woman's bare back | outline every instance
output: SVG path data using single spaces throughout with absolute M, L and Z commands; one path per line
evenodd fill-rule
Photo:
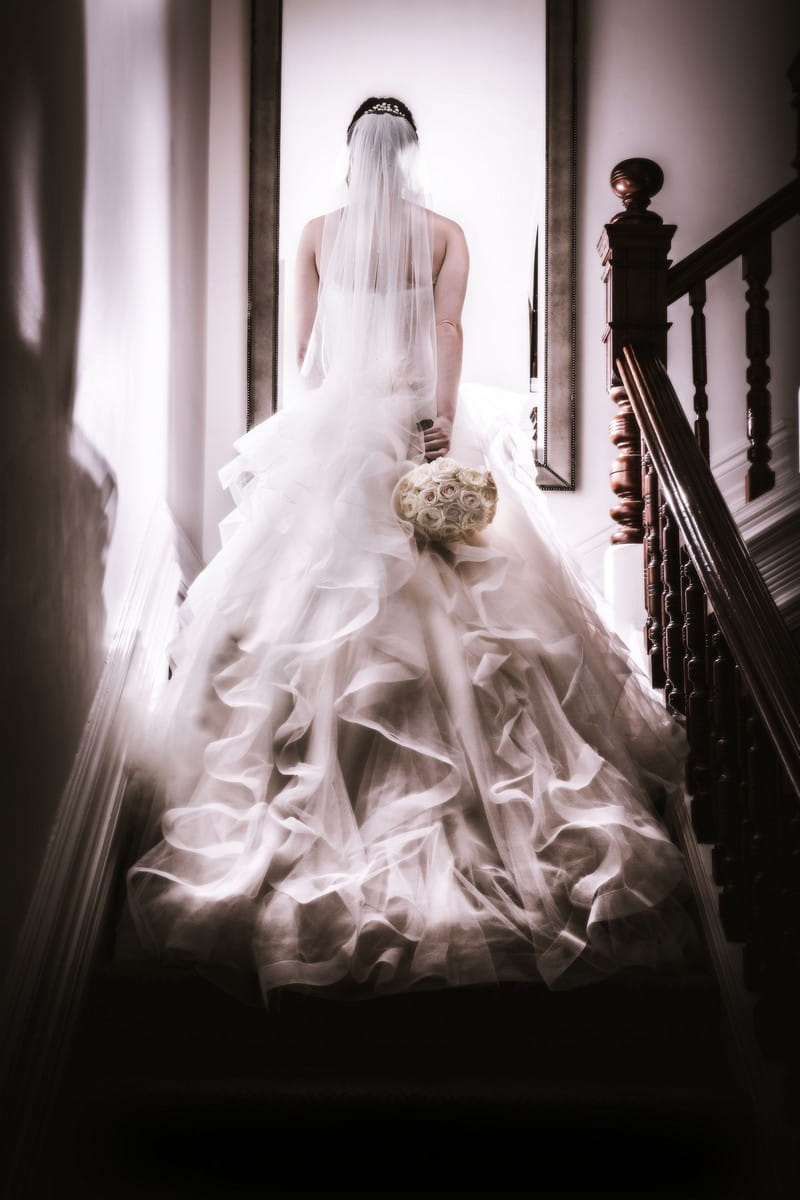
M 459 323 L 466 289 L 469 262 L 466 241 L 462 230 L 456 222 L 432 210 L 426 210 L 430 221 L 431 241 L 431 276 L 433 284 L 436 320 Z M 321 269 L 323 235 L 327 222 L 336 217 L 341 218 L 344 209 L 334 213 L 324 214 L 310 220 L 303 229 L 299 243 L 296 268 L 298 355 L 301 362 L 307 344 L 316 311 Z
M 469 255 L 463 231 L 455 221 L 431 210 L 425 210 L 430 221 L 431 261 L 437 353 L 436 413 L 432 425 L 424 434 L 425 453 L 429 457 L 439 457 L 448 453 L 461 369 L 463 339 L 461 321 L 469 268 Z M 314 218 L 304 227 L 299 244 L 296 269 L 297 355 L 298 366 L 303 364 L 317 310 L 324 231 L 332 218 L 340 220 L 344 209 Z

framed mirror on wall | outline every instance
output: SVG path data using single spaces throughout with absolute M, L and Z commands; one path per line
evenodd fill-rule
M 281 406 L 286 373 L 295 370 L 293 347 L 293 263 L 300 231 L 307 220 L 341 203 L 346 166 L 345 131 L 355 108 L 368 95 L 397 95 L 410 106 L 418 125 L 431 207 L 460 222 L 472 254 L 465 318 L 463 379 L 505 389 L 511 414 L 532 415 L 535 439 L 531 446 L 541 487 L 570 491 L 575 485 L 575 0 L 404 0 L 253 0 L 249 264 L 248 425 L 264 419 Z

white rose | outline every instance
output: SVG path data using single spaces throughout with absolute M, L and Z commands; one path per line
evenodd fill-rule
M 418 512 L 416 518 L 416 524 L 425 532 L 429 534 L 438 532 L 444 524 L 444 517 L 441 510 L 435 507 L 423 507 Z
M 431 474 L 437 481 L 446 478 L 454 478 L 458 473 L 460 468 L 458 463 L 452 459 L 445 457 L 444 458 L 436 459 L 431 463 Z
M 459 474 L 459 480 L 463 486 L 473 488 L 479 488 L 485 485 L 488 473 L 482 470 L 464 467 Z
M 466 488 L 462 488 L 459 494 L 459 504 L 466 510 L 470 511 L 481 507 L 481 497 L 476 491 Z
M 459 489 L 456 480 L 446 479 L 439 485 L 439 494 L 442 500 L 450 500 L 455 498 L 458 494 Z
M 497 492 L 495 491 L 488 491 L 488 488 L 486 493 L 484 493 L 483 500 L 489 514 L 489 520 L 493 519 L 496 511 L 498 499 Z

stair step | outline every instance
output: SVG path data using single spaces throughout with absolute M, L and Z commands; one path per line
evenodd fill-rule
M 199 1075 L 173 1078 L 108 1079 L 100 1092 L 106 1100 L 130 1113 L 144 1113 L 154 1106 L 165 1112 L 191 1112 L 201 1120 L 209 1114 L 258 1111 L 261 1118 L 286 1120 L 292 1114 L 329 1121 L 333 1105 L 348 1113 L 365 1110 L 370 1120 L 383 1120 L 388 1110 L 424 1107 L 458 1112 L 464 1119 L 479 1109 L 484 1118 L 494 1111 L 505 1113 L 510 1106 L 524 1105 L 527 1115 L 570 1111 L 575 1116 L 596 1113 L 600 1106 L 606 1115 L 628 1113 L 634 1105 L 641 1119 L 681 1110 L 685 1117 L 726 1119 L 739 1109 L 732 1092 L 711 1079 L 704 1084 L 693 1078 L 666 1080 L 656 1074 L 647 1079 L 630 1080 L 614 1073 L 603 1079 L 584 1077 L 509 1076 L 502 1072 L 431 1078 L 376 1073 L 372 1078 L 342 1074 L 334 1077 L 305 1072 L 277 1077 L 273 1074 L 257 1077 Z
M 573 1071 L 584 1076 L 593 1069 L 641 1078 L 643 1051 L 650 1066 L 670 1075 L 714 1073 L 719 1067 L 720 1009 L 717 985 L 709 976 L 641 976 L 611 979 L 573 992 L 554 993 L 537 983 L 422 991 L 361 1000 L 285 991 L 269 1008 L 245 1006 L 193 971 L 166 967 L 116 964 L 99 972 L 93 983 L 83 1022 L 83 1043 L 96 1058 L 137 1075 L 177 1071 L 196 1078 L 204 1072 L 226 1072 L 245 1078 L 254 1075 L 347 1070 L 349 1075 L 381 1072 L 465 1075 L 488 1071 L 553 1079 Z
M 711 976 L 620 976 L 576 990 L 554 994 L 538 983 L 430 990 L 366 999 L 285 991 L 264 1005 L 246 1006 L 192 970 L 139 962 L 108 964 L 92 981 L 64 1093 L 64 1171 L 85 1196 L 214 1197 L 335 1193 L 380 1195 L 429 1189 L 440 1193 L 568 1195 L 752 1197 L 747 1117 L 721 1048 L 719 991 Z
M 549 1083 L 534 1089 L 523 1081 L 494 1078 L 427 1081 L 391 1079 L 391 1091 L 359 1081 L 349 1088 L 302 1079 L 264 1087 L 252 1080 L 173 1081 L 172 1085 L 101 1093 L 93 1104 L 76 1104 L 73 1110 L 76 1124 L 68 1149 L 67 1167 L 85 1197 L 188 1195 L 193 1197 L 272 1196 L 319 1190 L 319 1194 L 451 1192 L 500 1195 L 516 1189 L 525 1195 L 612 1196 L 665 1196 L 754 1200 L 753 1159 L 748 1128 L 735 1106 L 713 1091 L 667 1090 L 654 1082 L 634 1096 L 608 1082 L 587 1080 L 581 1089 Z

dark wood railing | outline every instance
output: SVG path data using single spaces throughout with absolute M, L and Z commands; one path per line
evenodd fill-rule
M 661 362 L 650 352 L 626 348 L 617 365 L 641 434 L 645 497 L 644 526 L 650 654 L 670 707 L 685 718 L 689 749 L 686 776 L 691 826 L 683 835 L 711 845 L 711 872 L 722 933 L 729 942 L 741 944 L 741 983 L 755 998 L 750 1038 L 735 1034 L 750 1087 L 760 1089 L 763 1079 L 751 1060 L 754 1055 L 780 1072 L 780 1087 L 769 1103 L 763 1094 L 753 1094 L 771 1159 L 790 1160 L 781 1170 L 793 1177 L 798 1165 L 791 1162 L 800 1126 L 800 1027 L 800 660 L 800 653 L 741 537 Z M 726 997 L 729 1010 L 737 1005 L 736 995 Z
M 800 675 L 800 654 L 741 536 L 708 465 L 708 415 L 705 340 L 706 280 L 738 257 L 748 286 L 745 325 L 748 461 L 746 496 L 750 501 L 774 486 L 770 464 L 769 325 L 767 294 L 773 230 L 800 210 L 800 181 L 792 182 L 674 267 L 667 260 L 674 229 L 649 208 L 664 179 L 659 166 L 648 159 L 630 159 L 615 166 L 610 182 L 624 207 L 605 227 L 599 246 L 607 296 L 607 388 L 617 408 L 609 432 L 617 454 L 610 473 L 616 544 L 643 543 L 646 615 L 645 637 L 653 685 L 663 689 L 670 709 L 685 719 L 690 750 L 687 767 L 692 839 L 711 845 L 711 871 L 718 890 L 719 922 L 729 942 L 742 943 L 743 984 L 756 995 L 754 1041 L 764 1059 L 780 1063 L 792 1100 L 783 1113 L 800 1122 Z M 693 431 L 667 375 L 668 305 L 686 295 L 692 312 Z M 800 55 L 789 71 L 798 104 Z
M 707 599 L 720 635 L 726 641 L 725 656 L 732 658 L 796 793 L 800 794 L 800 653 L 742 538 L 687 420 L 664 367 L 654 355 L 628 347 L 617 364 L 643 439 L 648 501 L 645 517 L 645 538 L 654 556 L 659 556 L 660 591 L 648 588 L 648 617 L 662 626 L 661 669 L 670 707 L 692 717 L 692 699 L 709 691 L 702 664 Z M 701 738 L 691 739 L 704 744 L 707 724 L 704 718 Z
M 749 465 L 745 481 L 745 497 L 749 502 L 771 489 L 776 479 L 770 465 L 771 405 L 769 386 L 770 331 L 767 288 L 772 266 L 771 233 L 800 212 L 800 179 L 795 179 L 677 264 L 670 265 L 668 255 L 675 228 L 649 209 L 664 180 L 659 164 L 640 158 L 621 161 L 611 173 L 611 185 L 624 207 L 606 226 L 598 247 L 603 263 L 607 302 L 607 388 L 618 410 L 611 424 L 610 437 L 618 452 L 610 473 L 611 488 L 617 499 L 610 513 L 618 525 L 611 539 L 615 544 L 638 543 L 644 539 L 640 435 L 616 364 L 625 344 L 652 351 L 667 365 L 668 306 L 686 295 L 690 306 L 696 440 L 707 459 L 709 442 L 705 310 L 707 281 L 728 264 L 741 258 L 743 279 L 746 283 L 745 344 L 747 359 L 745 410 Z M 787 72 L 793 91 L 793 105 L 798 111 L 798 150 L 793 164 L 800 172 L 800 54 Z
M 727 940 L 742 944 L 743 981 L 756 996 L 754 1035 L 763 1059 L 783 1065 L 790 1098 L 782 1113 L 792 1125 L 800 1121 L 797 1073 L 800 1068 L 800 662 L 797 647 L 743 541 L 681 407 L 663 364 L 650 352 L 627 347 L 617 365 L 641 434 L 644 483 L 648 627 L 651 661 L 672 711 L 684 715 L 689 746 L 686 781 L 690 799 L 691 825 L 698 842 L 711 844 L 712 878 L 718 889 L 719 920 Z
M 749 502 L 774 487 L 775 475 L 770 466 L 771 403 L 770 396 L 768 284 L 772 261 L 771 234 L 800 210 L 800 178 L 773 194 L 770 198 L 694 252 L 670 268 L 667 273 L 667 301 L 669 305 L 687 294 L 692 311 L 691 332 L 694 387 L 695 429 L 699 444 L 708 458 L 708 433 L 706 384 L 705 311 L 707 281 L 720 270 L 738 259 L 742 261 L 742 276 L 747 285 L 746 298 L 745 338 L 747 361 L 746 429 L 750 445 L 748 451 L 749 466 L 745 480 L 745 497 Z

